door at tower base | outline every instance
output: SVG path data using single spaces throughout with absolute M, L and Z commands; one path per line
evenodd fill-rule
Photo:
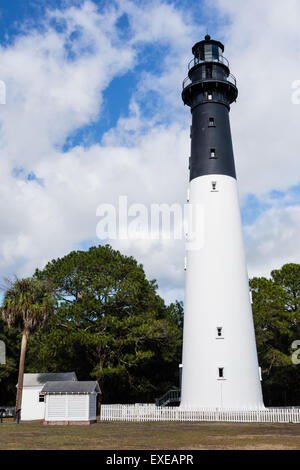
M 182 389 L 181 408 L 234 409 L 254 410 L 264 408 L 263 403 L 252 313 L 249 295 L 249 285 L 244 252 L 242 228 L 236 178 L 224 175 L 205 175 L 192 180 L 190 184 L 190 202 L 195 212 L 200 211 L 203 222 L 203 242 L 201 246 L 187 251 L 183 354 Z

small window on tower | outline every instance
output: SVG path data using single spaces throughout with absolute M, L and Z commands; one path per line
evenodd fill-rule
M 224 377 L 224 368 L 220 368 L 218 369 L 219 379 L 223 379 Z
M 217 327 L 217 335 L 220 339 L 223 335 L 222 329 L 223 331 L 222 327 Z
M 210 117 L 209 120 L 209 127 L 215 127 L 215 119 L 212 117 Z
M 40 403 L 43 402 L 41 403 L 45 402 L 45 394 L 41 393 L 39 395 L 39 401 Z
M 211 159 L 215 159 L 216 157 L 216 150 L 217 149 L 214 148 L 210 149 L 210 157 Z

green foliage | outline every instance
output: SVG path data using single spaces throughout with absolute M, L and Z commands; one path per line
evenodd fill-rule
M 57 300 L 56 311 L 46 330 L 35 335 L 30 342 L 30 370 L 53 371 L 75 370 L 81 379 L 94 378 L 100 381 L 106 402 L 119 401 L 154 400 L 155 396 L 166 391 L 170 387 L 178 387 L 178 368 L 181 352 L 181 326 L 182 306 L 176 304 L 166 307 L 163 301 L 156 293 L 156 282 L 147 280 L 142 266 L 137 264 L 134 258 L 125 256 L 108 246 L 91 248 L 87 251 L 72 252 L 63 258 L 49 262 L 43 271 L 36 270 L 36 279 L 46 280 L 54 286 Z
M 91 247 L 88 251 L 75 251 L 60 259 L 51 261 L 43 270 L 36 270 L 33 282 L 51 286 L 55 294 L 54 315 L 45 314 L 49 322 L 45 325 L 38 309 L 34 310 L 36 323 L 30 325 L 31 331 L 36 330 L 29 338 L 25 372 L 57 372 L 76 371 L 80 380 L 99 379 L 104 395 L 104 402 L 151 402 L 166 391 L 179 386 L 178 369 L 181 358 L 183 315 L 183 304 L 178 302 L 167 306 L 157 293 L 157 282 L 147 280 L 143 268 L 134 258 L 125 256 L 108 246 Z M 271 272 L 271 278 L 253 278 L 250 282 L 253 300 L 253 311 L 259 360 L 263 373 L 263 386 L 266 398 L 270 393 L 279 392 L 279 403 L 267 403 L 283 405 L 282 394 L 292 392 L 300 397 L 300 366 L 293 365 L 291 360 L 293 340 L 300 340 L 299 302 L 300 296 L 300 264 L 289 264 Z M 10 315 L 9 321 L 16 328 L 9 328 L 0 318 L 0 339 L 6 342 L 8 360 L 6 366 L 0 366 L 0 404 L 13 404 L 17 379 L 18 356 L 25 302 L 23 298 L 9 311 L 8 292 L 3 304 Z
M 28 334 L 44 326 L 53 310 L 54 303 L 53 294 L 49 284 L 40 280 L 32 278 L 20 279 L 16 279 L 13 281 L 7 281 L 8 285 L 5 291 L 3 303 L 1 309 L 3 319 L 7 322 L 10 327 L 15 327 L 21 330 L 25 329 Z
M 276 284 L 280 286 L 285 291 L 287 298 L 286 307 L 291 323 L 291 328 L 293 332 L 300 333 L 300 312 L 299 308 L 300 298 L 300 264 L 288 264 L 283 266 L 281 270 L 274 270 L 271 274 L 273 279 Z
M 18 377 L 18 371 L 19 349 L 17 346 L 20 346 L 21 336 L 17 330 L 8 327 L 6 323 L 0 318 L 0 340 L 4 341 L 6 348 L 6 365 L 0 364 L 0 406 L 9 405 L 13 406 L 15 403 L 16 386 Z
M 287 396 L 300 397 L 300 366 L 293 365 L 291 356 L 294 351 L 290 348 L 294 340 L 300 340 L 299 331 L 300 326 L 299 317 L 300 285 L 300 264 L 286 264 L 281 269 L 272 271 L 270 279 L 263 278 L 253 278 L 250 283 L 253 301 L 253 311 L 259 360 L 263 373 L 263 386 L 267 396 L 271 393 L 271 389 L 278 394 L 280 403 L 282 406 L 282 396 Z
M 16 405 L 18 410 L 21 405 L 21 397 L 26 351 L 26 344 L 23 340 L 27 338 L 29 334 L 44 327 L 50 315 L 53 311 L 54 303 L 53 292 L 48 283 L 41 280 L 32 278 L 20 279 L 17 278 L 13 281 L 7 281 L 3 302 L 0 312 L 3 320 L 7 323 L 9 329 L 0 324 L 0 335 L 1 333 L 1 325 L 3 330 L 3 340 L 6 344 L 7 350 L 7 360 L 5 365 L 0 368 L 0 381 L 1 387 L 0 398 L 11 404 L 14 396 L 14 379 L 18 382 L 17 404 Z M 17 373 L 17 367 L 14 355 L 17 347 L 12 347 L 10 340 L 14 336 L 13 328 L 22 333 L 23 337 L 20 358 L 18 380 L 16 380 Z M 5 405 L 5 401 L 1 404 Z
M 261 365 L 265 370 L 273 366 L 271 365 L 282 365 L 290 363 L 289 354 L 289 349 L 291 342 L 290 319 L 289 314 L 286 310 L 287 295 L 284 289 L 275 283 L 273 279 L 257 278 L 253 278 L 250 282 L 250 286 L 252 291 L 254 320 L 255 324 L 257 347 Z

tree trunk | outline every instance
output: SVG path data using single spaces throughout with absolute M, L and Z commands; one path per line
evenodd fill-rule
M 27 340 L 27 336 L 28 336 L 26 328 L 23 329 L 21 347 L 19 366 L 18 384 L 17 386 L 16 407 L 16 419 L 19 424 L 20 418 L 21 406 L 22 398 L 23 382 L 24 372 L 24 368 L 26 352 Z

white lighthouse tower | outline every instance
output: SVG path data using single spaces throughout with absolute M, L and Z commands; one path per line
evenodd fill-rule
M 230 74 L 228 61 L 223 57 L 224 45 L 206 36 L 204 41 L 197 43 L 193 48 L 194 59 L 189 63 L 189 74 L 183 85 L 182 97 L 185 104 L 191 107 L 192 116 L 189 201 L 195 211 L 201 210 L 203 223 L 202 231 L 203 243 L 198 248 L 187 251 L 182 380 L 181 408 L 193 408 L 251 410 L 264 408 L 260 378 L 245 256 L 235 168 L 229 118 L 230 105 L 235 101 L 238 95 L 235 78 Z

